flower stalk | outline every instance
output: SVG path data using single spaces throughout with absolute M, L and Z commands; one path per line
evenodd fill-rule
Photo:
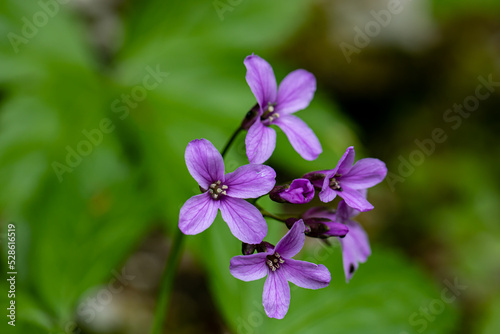
M 157 304 L 155 310 L 152 328 L 150 334 L 161 334 L 164 322 L 168 309 L 168 303 L 170 299 L 173 283 L 176 275 L 178 264 L 179 264 L 182 252 L 183 239 L 184 235 L 178 228 L 172 243 L 172 247 L 166 263 L 164 271 L 162 275 L 161 284 L 159 292 Z

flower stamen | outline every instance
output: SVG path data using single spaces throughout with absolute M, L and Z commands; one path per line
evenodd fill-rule
M 280 264 L 282 264 L 285 262 L 283 258 L 277 253 L 272 254 L 274 255 L 267 255 L 266 258 L 266 263 L 268 266 L 273 272 L 280 268 Z
M 215 199 L 220 199 L 222 194 L 223 195 L 226 196 L 227 194 L 228 186 L 223 184 L 221 184 L 223 183 L 219 180 L 210 185 L 209 192 L 212 198 Z
M 335 174 L 330 180 L 329 185 L 331 189 L 339 191 L 342 191 L 342 186 L 341 188 L 339 181 L 335 178 L 338 178 L 342 176 L 341 174 Z

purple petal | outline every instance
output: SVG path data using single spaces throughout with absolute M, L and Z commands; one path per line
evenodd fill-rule
M 245 139 L 247 157 L 248 157 L 250 163 L 256 164 L 260 164 L 266 162 L 272 154 L 275 148 L 276 144 L 276 134 L 275 130 L 269 127 L 263 125 L 259 118 L 250 128 Z
M 305 160 L 315 160 L 322 151 L 321 145 L 318 139 L 312 130 L 308 126 L 308 125 L 299 118 L 293 115 L 286 115 L 275 120 L 273 124 L 275 124 L 282 129 L 282 130 L 286 135 L 292 146 Z
M 330 176 L 334 170 L 319 170 L 321 171 L 316 171 L 307 173 L 303 175 L 303 178 L 305 178 L 309 180 L 313 185 L 314 186 L 321 189 L 323 186 L 325 179 L 326 176 Z
M 211 142 L 205 139 L 195 139 L 188 144 L 185 153 L 185 160 L 189 172 L 202 188 L 209 189 L 210 184 L 218 180 L 223 180 L 224 174 L 224 163 L 221 155 Z
M 370 255 L 371 253 L 368 237 L 361 225 L 350 220 L 347 224 L 349 228 L 349 232 L 343 239 L 339 239 L 342 247 L 343 264 L 346 280 L 346 282 L 349 282 L 360 263 L 364 263 Z
M 277 85 L 274 73 L 272 67 L 268 62 L 256 55 L 250 55 L 245 58 L 244 63 L 247 69 L 246 80 L 258 102 L 261 108 L 267 107 L 268 103 L 274 104 L 276 101 L 277 89 Z
M 331 278 L 330 273 L 326 267 L 322 265 L 318 265 L 308 262 L 291 259 L 286 259 L 284 264 L 282 266 L 286 279 L 296 285 L 303 288 L 314 289 L 324 288 L 329 285 Z
M 285 316 L 288 310 L 290 302 L 290 288 L 286 278 L 282 270 L 277 270 L 274 272 L 269 272 L 268 276 L 265 282 L 263 292 L 263 303 L 265 311 L 268 317 L 272 318 L 281 319 Z
M 267 225 L 265 220 L 259 210 L 255 206 L 242 199 L 229 197 L 225 197 L 220 200 L 220 208 L 222 217 L 229 227 L 233 235 L 241 241 L 246 243 L 255 244 L 259 244 L 267 234 Z
M 194 196 L 187 200 L 180 210 L 179 219 L 179 229 L 185 234 L 192 235 L 200 233 L 209 227 L 213 222 L 216 216 L 219 205 L 218 201 L 213 200 L 207 192 L 202 194 Z
M 305 108 L 308 106 L 313 98 L 316 88 L 316 80 L 313 74 L 300 68 L 288 74 L 282 81 L 279 86 L 277 97 L 276 111 L 282 116 L 296 112 Z
M 348 174 L 352 167 L 354 162 L 355 156 L 355 152 L 353 147 L 352 146 L 347 148 L 347 149 L 339 161 L 335 169 L 336 169 L 336 173 L 342 175 Z
M 225 183 L 228 187 L 227 192 L 228 196 L 239 198 L 256 198 L 270 192 L 273 188 L 275 184 L 276 173 L 271 167 L 258 164 L 248 164 L 250 165 L 245 165 L 238 168 L 233 172 L 225 175 Z
M 267 253 L 257 253 L 257 254 L 234 256 L 230 261 L 230 271 L 233 276 L 238 279 L 245 281 L 250 281 L 257 280 L 264 277 L 268 274 L 269 268 L 266 264 L 266 259 Z
M 371 205 L 363 195 L 358 191 L 349 187 L 342 185 L 342 191 L 336 191 L 338 195 L 342 197 L 345 200 L 346 204 L 352 208 L 362 212 L 369 211 L 373 209 L 373 205 Z
M 385 177 L 387 173 L 387 169 L 384 163 L 377 159 L 370 158 L 366 158 L 358 161 L 356 163 L 348 173 L 341 178 L 343 184 L 348 184 L 351 188 L 355 189 L 359 189 L 368 188 L 373 186 L 381 182 Z
M 344 224 L 337 222 L 332 222 L 325 222 L 324 224 L 328 226 L 329 230 L 325 232 L 324 233 L 325 236 L 329 236 L 344 237 L 348 234 L 349 230 L 349 228 Z
M 330 186 L 330 180 L 331 176 L 330 175 L 326 175 L 325 179 L 323 180 L 323 184 L 322 189 L 319 194 L 319 197 L 322 202 L 327 203 L 333 201 L 338 193 L 340 193 L 338 191 L 334 191 Z
M 306 179 L 294 179 L 288 189 L 283 190 L 279 193 L 279 197 L 287 202 L 295 204 L 302 204 L 310 202 L 313 199 L 315 192 L 314 188 L 310 181 Z
M 302 219 L 298 220 L 280 241 L 276 244 L 275 251 L 277 253 L 284 259 L 291 258 L 297 254 L 302 248 L 304 244 L 305 240 L 305 227 L 304 223 Z
M 361 212 L 355 209 L 346 204 L 345 200 L 343 200 L 339 202 L 337 209 L 336 215 L 337 217 L 337 221 L 343 223 L 347 222 L 351 218 L 359 214 Z M 363 196 L 362 192 L 361 195 L 366 199 L 366 195 Z

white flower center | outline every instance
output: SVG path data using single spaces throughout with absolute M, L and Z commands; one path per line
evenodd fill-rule
M 342 191 L 342 187 L 340 185 L 339 180 L 335 179 L 340 177 L 343 176 L 339 174 L 335 174 L 330 180 L 329 185 L 331 189 L 339 191 Z
M 270 122 L 271 124 L 273 120 L 279 118 L 279 113 L 275 112 L 275 106 L 271 103 L 269 101 L 267 109 L 264 109 L 264 111 L 261 117 L 261 121 L 264 122 L 265 125 L 270 125 Z
M 223 184 L 222 183 L 219 179 L 217 182 L 211 184 L 209 190 L 210 196 L 214 199 L 220 199 L 220 198 L 223 194 L 224 196 L 227 195 L 228 186 Z

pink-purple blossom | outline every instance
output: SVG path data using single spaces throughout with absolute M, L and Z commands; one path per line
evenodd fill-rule
M 179 222 L 179 228 L 185 234 L 197 234 L 210 227 L 220 209 L 222 218 L 226 222 L 234 236 L 243 242 L 253 244 L 257 244 L 261 242 L 267 233 L 267 224 L 259 210 L 244 199 L 249 198 L 256 198 L 267 194 L 274 187 L 276 174 L 272 168 L 264 165 L 252 164 L 241 166 L 231 173 L 225 174 L 223 158 L 217 149 L 206 139 L 196 139 L 189 143 L 185 152 L 186 165 L 191 175 L 198 183 L 203 193 L 192 197 L 186 201 L 180 211 Z
M 330 273 L 325 266 L 292 259 L 303 247 L 305 240 L 305 227 L 303 221 L 299 220 L 276 245 L 276 247 L 268 246 L 266 251 L 254 254 L 237 256 L 233 257 L 230 262 L 230 271 L 233 276 L 244 281 L 251 281 L 260 279 L 267 276 L 264 286 L 263 295 L 263 303 L 266 314 L 272 318 L 282 319 L 286 314 L 288 310 L 290 302 L 290 288 L 288 282 L 291 282 L 300 287 L 311 289 L 317 289 L 327 287 L 331 279 Z
M 276 131 L 269 126 L 276 125 L 285 133 L 294 149 L 306 160 L 315 160 L 322 151 L 321 144 L 316 136 L 306 123 L 292 114 L 307 107 L 313 98 L 316 88 L 316 80 L 313 74 L 302 69 L 295 70 L 287 75 L 280 84 L 278 88 L 275 76 L 272 67 L 263 59 L 256 55 L 246 56 L 244 63 L 247 69 L 246 80 L 260 107 L 255 121 L 249 129 L 245 140 L 247 155 L 250 163 L 263 163 L 272 155 L 276 144 Z
M 312 208 L 302 215 L 303 219 L 322 218 L 326 218 L 345 225 L 349 228 L 349 231 L 344 238 L 339 238 L 342 250 L 343 264 L 346 282 L 350 280 L 359 266 L 359 263 L 364 263 L 371 254 L 370 246 L 367 234 L 361 225 L 351 219 L 360 212 L 348 206 L 343 199 L 339 204 L 336 212 L 323 207 L 318 207 Z
M 314 187 L 309 180 L 305 179 L 295 179 L 289 185 L 275 186 L 269 195 L 272 200 L 281 203 L 304 204 L 310 202 L 314 197 L 315 191 Z
M 310 180 L 314 186 L 320 189 L 319 197 L 321 201 L 326 203 L 331 201 L 338 195 L 344 199 L 349 206 L 362 212 L 372 210 L 373 206 L 367 200 L 358 190 L 366 189 L 380 183 L 385 177 L 387 173 L 387 169 L 384 163 L 378 159 L 370 158 L 365 158 L 358 161 L 353 165 L 355 156 L 354 148 L 351 145 L 346 151 L 339 161 L 335 168 L 330 170 L 325 170 L 308 173 L 303 177 Z

